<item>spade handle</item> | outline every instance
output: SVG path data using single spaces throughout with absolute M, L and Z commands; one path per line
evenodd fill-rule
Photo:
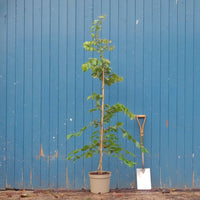
M 146 120 L 146 115 L 137 115 L 137 120 L 140 130 L 141 145 L 141 148 L 144 148 L 144 127 Z M 142 151 L 142 167 L 144 170 L 144 154 Z M 139 119 L 141 118 L 145 119 L 143 120 L 143 124 L 141 126 Z

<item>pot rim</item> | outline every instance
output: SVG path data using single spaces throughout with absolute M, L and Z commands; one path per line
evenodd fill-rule
M 109 171 L 102 171 L 107 173 L 105 174 L 91 174 L 93 173 L 97 173 L 97 171 L 92 171 L 88 173 L 89 175 L 89 177 L 96 177 L 94 178 L 99 177 L 99 178 L 110 177 L 111 176 L 111 172 Z

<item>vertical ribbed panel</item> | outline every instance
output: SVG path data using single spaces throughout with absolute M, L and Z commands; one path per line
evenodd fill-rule
M 8 28 L 6 19 L 8 14 L 7 9 L 8 4 L 5 2 L 0 2 L 0 25 L 1 29 L 0 34 L 0 81 L 0 189 L 5 188 L 6 184 L 6 175 L 5 177 L 6 171 L 6 161 L 7 135 L 7 124 L 6 126 L 7 120 L 7 77 L 6 79 L 7 71 L 7 50 L 8 52 L 7 45 L 7 28 Z
M 180 188 L 200 187 L 200 174 L 199 170 L 200 158 L 200 122 L 200 86 L 200 27 L 199 23 L 200 15 L 200 2 L 196 0 L 84 0 L 62 0 L 58 1 L 48 0 L 2 0 L 0 4 L 0 136 L 0 189 L 9 188 L 64 188 L 77 189 L 89 187 L 88 171 L 97 170 L 98 160 L 98 155 L 91 159 L 82 159 L 76 162 L 66 161 L 66 154 L 75 148 L 80 148 L 89 142 L 91 128 L 85 135 L 66 141 L 66 135 L 79 130 L 93 119 L 98 117 L 97 113 L 88 114 L 93 104 L 86 99 L 93 92 L 100 92 L 101 85 L 97 80 L 93 80 L 89 75 L 82 72 L 81 65 L 90 57 L 94 57 L 95 53 L 85 52 L 82 46 L 83 42 L 90 39 L 90 27 L 93 20 L 102 13 L 107 15 L 101 34 L 102 38 L 109 38 L 115 46 L 115 50 L 111 53 L 107 52 L 105 56 L 111 60 L 113 70 L 125 78 L 122 83 L 106 89 L 105 103 L 114 104 L 118 102 L 124 103 L 136 114 L 147 114 L 147 119 L 144 132 L 145 138 L 145 146 L 151 154 L 145 154 L 145 167 L 151 167 L 152 181 L 153 187 Z M 123 138 L 120 142 L 130 150 L 135 152 L 137 165 L 130 169 L 118 160 L 104 156 L 103 169 L 112 171 L 111 188 L 136 187 L 136 168 L 141 167 L 141 151 Z M 139 128 L 136 121 L 130 121 L 123 115 L 118 115 L 113 121 L 119 120 L 123 121 L 127 129 L 140 141 Z

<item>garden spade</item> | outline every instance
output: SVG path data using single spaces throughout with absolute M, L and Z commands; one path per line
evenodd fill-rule
M 151 179 L 150 168 L 144 168 L 144 152 L 142 151 L 142 168 L 138 168 L 136 169 L 137 173 L 137 189 L 140 190 L 150 190 L 151 188 Z M 144 127 L 146 120 L 146 115 L 137 115 L 137 120 L 140 130 L 141 147 L 142 150 L 144 148 Z M 140 119 L 142 120 L 143 118 L 143 122 L 141 126 Z

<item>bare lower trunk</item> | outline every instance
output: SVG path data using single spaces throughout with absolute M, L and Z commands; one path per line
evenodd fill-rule
M 101 122 L 100 137 L 100 158 L 99 162 L 98 173 L 102 174 L 102 166 L 103 150 L 103 124 L 104 108 L 104 69 L 103 67 L 102 74 L 103 72 L 102 79 L 102 98 L 101 113 Z

